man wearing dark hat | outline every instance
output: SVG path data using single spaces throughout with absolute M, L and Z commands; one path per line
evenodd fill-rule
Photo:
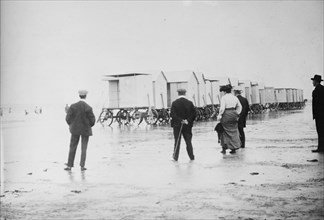
M 88 92 L 85 90 L 80 90 L 79 93 L 80 101 L 71 105 L 68 109 L 66 117 L 66 121 L 69 126 L 70 131 L 71 135 L 70 144 L 67 167 L 64 169 L 70 171 L 74 164 L 74 160 L 76 152 L 80 137 L 81 135 L 81 158 L 80 162 L 81 170 L 82 171 L 86 170 L 85 165 L 86 155 L 89 136 L 92 136 L 92 127 L 95 123 L 95 117 L 92 108 L 87 104 L 85 100 Z
M 313 85 L 315 88 L 312 93 L 312 105 L 313 119 L 315 119 L 316 128 L 318 135 L 318 147 L 316 150 L 312 150 L 312 152 L 324 152 L 324 86 L 321 85 L 321 81 L 324 81 L 321 79 L 321 75 L 314 75 L 314 77 L 310 79 L 313 80 Z
M 191 140 L 192 140 L 192 129 L 194 120 L 196 116 L 196 111 L 194 106 L 192 102 L 185 97 L 186 91 L 185 89 L 178 89 L 177 91 L 179 96 L 176 100 L 172 102 L 171 109 L 171 127 L 173 127 L 173 131 L 175 142 L 174 147 L 173 160 L 176 161 L 178 160 L 181 140 L 181 134 L 186 142 L 186 147 L 190 160 L 194 160 L 195 158 L 193 152 L 193 148 Z
M 234 90 L 234 92 L 236 96 L 239 100 L 242 106 L 242 108 L 241 112 L 239 116 L 238 124 L 238 128 L 240 136 L 241 144 L 241 148 L 245 148 L 245 136 L 244 129 L 246 126 L 246 119 L 250 110 L 248 100 L 244 97 L 241 94 L 242 91 L 240 90 Z

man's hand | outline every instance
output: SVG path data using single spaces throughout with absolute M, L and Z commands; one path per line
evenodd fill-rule
M 188 124 L 188 120 L 187 119 L 183 119 L 185 120 L 181 120 L 183 121 L 180 123 L 185 124 L 187 125 Z
M 222 116 L 220 115 L 218 115 L 217 118 L 217 120 L 221 120 Z

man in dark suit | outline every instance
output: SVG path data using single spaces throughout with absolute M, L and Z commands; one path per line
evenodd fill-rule
M 241 90 L 234 90 L 234 92 L 236 96 L 239 100 L 242 106 L 242 110 L 239 117 L 238 124 L 238 128 L 240 136 L 241 144 L 241 148 L 245 148 L 245 136 L 244 129 L 246 126 L 246 120 L 248 113 L 250 110 L 248 101 L 245 97 L 241 96 Z
M 86 170 L 85 165 L 86 155 L 89 136 L 92 136 L 92 127 L 95 123 L 95 117 L 92 109 L 85 101 L 88 92 L 85 90 L 80 90 L 79 93 L 80 101 L 71 105 L 68 109 L 66 117 L 66 121 L 69 126 L 70 131 L 71 135 L 70 144 L 67 167 L 64 169 L 69 171 L 74 165 L 74 160 L 77 148 L 78 143 L 81 135 L 81 156 L 80 165 L 82 171 Z
M 185 89 L 178 89 L 178 93 L 179 97 L 172 103 L 171 108 L 171 127 L 173 127 L 173 132 L 175 141 L 173 157 L 174 161 L 178 161 L 180 147 L 181 137 L 181 133 L 186 143 L 186 147 L 190 160 L 194 160 L 195 158 L 193 153 L 192 138 L 192 131 L 193 123 L 195 119 L 196 115 L 196 111 L 194 106 L 192 102 L 185 97 L 186 91 Z
M 313 84 L 315 88 L 312 93 L 312 105 L 313 119 L 315 119 L 316 128 L 318 135 L 318 147 L 316 150 L 312 150 L 312 152 L 324 152 L 324 87 L 321 83 L 322 79 L 321 80 L 321 75 L 314 75 L 314 77 L 310 79 L 313 80 Z

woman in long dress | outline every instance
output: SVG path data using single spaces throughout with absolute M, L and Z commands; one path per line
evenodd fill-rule
M 241 144 L 238 128 L 238 121 L 239 115 L 242 109 L 242 107 L 237 97 L 231 93 L 232 89 L 231 85 L 221 86 L 220 91 L 223 96 L 222 96 L 220 105 L 220 109 L 218 117 L 224 129 L 221 136 L 221 143 L 222 149 L 221 153 L 226 154 L 226 149 L 230 149 L 232 154 L 236 152 L 236 150 L 240 148 Z

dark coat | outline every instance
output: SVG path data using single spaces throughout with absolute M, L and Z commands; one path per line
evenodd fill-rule
M 172 103 L 171 108 L 171 127 L 178 126 L 180 126 L 182 120 L 187 119 L 188 121 L 188 127 L 192 127 L 196 116 L 196 111 L 194 106 L 192 102 L 187 99 L 183 97 L 177 99 Z
M 313 119 L 320 119 L 324 120 L 324 86 L 320 84 L 316 86 L 312 93 L 312 105 Z
M 248 113 L 250 110 L 248 100 L 244 97 L 240 95 L 237 96 L 237 97 L 239 100 L 242 106 L 242 110 L 239 117 L 238 124 L 238 125 L 242 127 L 246 127 L 246 119 L 248 115 Z
M 72 104 L 69 108 L 66 117 L 66 121 L 69 126 L 69 127 L 71 134 L 77 135 L 90 136 L 92 135 L 92 131 L 91 127 L 94 126 L 95 122 L 95 117 L 92 109 L 87 103 L 83 101 L 79 101 L 79 102 Z

